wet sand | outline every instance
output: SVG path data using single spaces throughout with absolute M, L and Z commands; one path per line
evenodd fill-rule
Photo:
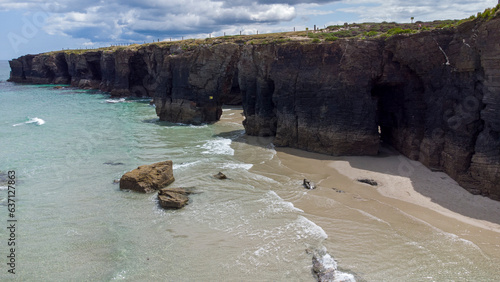
M 378 156 L 370 157 L 336 157 L 289 148 L 274 148 L 277 154 L 271 159 L 266 161 L 254 156 L 256 150 L 251 150 L 241 155 L 242 159 L 254 164 L 251 170 L 284 184 L 285 189 L 277 187 L 269 187 L 283 199 L 303 211 L 302 215 L 321 227 L 328 237 L 323 244 L 339 264 L 341 270 L 356 275 L 358 281 L 370 280 L 377 281 L 443 281 L 458 280 L 495 281 L 500 274 L 498 267 L 500 260 L 500 202 L 469 193 L 444 173 L 431 171 L 420 163 L 408 159 L 390 147 L 382 147 Z M 243 142 L 251 145 L 269 149 L 273 148 L 272 138 L 256 137 L 243 135 Z M 227 107 L 221 121 L 240 123 L 244 119 L 239 108 Z M 305 177 L 318 185 L 315 190 L 307 190 L 301 184 Z M 373 186 L 358 182 L 357 179 L 374 179 L 379 185 Z
M 277 191 L 280 196 L 289 201 L 308 214 L 324 218 L 332 218 L 330 200 L 340 202 L 350 208 L 358 209 L 392 225 L 398 225 L 399 217 L 393 213 L 395 209 L 443 232 L 453 234 L 478 246 L 484 253 L 500 260 L 500 202 L 478 195 L 473 195 L 461 187 L 445 173 L 432 171 L 417 161 L 410 160 L 389 146 L 382 146 L 378 156 L 335 157 L 291 148 L 277 148 L 277 163 L 268 163 L 256 169 L 269 176 L 276 175 L 298 175 L 313 181 L 318 187 L 314 190 L 304 190 L 299 184 L 296 192 Z M 230 116 L 224 115 L 222 121 L 240 123 L 244 120 L 241 107 L 226 107 L 226 111 L 234 113 Z M 268 146 L 273 138 L 253 137 L 247 136 L 247 142 L 260 146 Z M 323 228 L 329 237 L 335 237 L 336 226 L 327 224 Z M 357 179 L 374 179 L 379 185 L 373 186 L 358 182 Z
M 318 205 L 318 197 L 334 200 L 352 208 L 364 211 L 393 226 L 398 224 L 398 219 L 392 210 L 396 209 L 427 224 L 444 232 L 456 235 L 460 238 L 474 243 L 488 256 L 500 258 L 500 202 L 481 196 L 471 194 L 457 184 L 453 179 L 441 172 L 433 172 L 418 162 L 412 161 L 401 155 L 392 148 L 383 148 L 377 157 L 333 157 L 287 148 L 277 148 L 277 154 L 282 166 L 299 173 L 317 184 L 317 189 L 307 191 L 307 195 L 291 202 L 306 213 L 327 218 L 332 211 L 322 205 Z M 329 237 L 335 237 L 336 228 L 332 225 L 322 226 Z M 356 181 L 363 178 L 374 179 L 379 185 L 373 186 Z

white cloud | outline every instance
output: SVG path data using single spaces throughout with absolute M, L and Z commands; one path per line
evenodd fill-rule
M 154 38 L 178 38 L 182 36 L 205 35 L 211 33 L 221 34 L 225 31 L 234 34 L 242 33 L 269 32 L 293 29 L 294 26 L 305 26 L 312 24 L 322 25 L 337 21 L 341 22 L 346 21 L 343 15 L 348 14 L 355 18 L 355 22 L 380 21 L 389 21 L 408 22 L 412 16 L 417 20 L 429 20 L 449 18 L 464 18 L 497 4 L 497 0 L 473 0 L 469 1 L 459 0 L 454 1 L 450 0 L 433 1 L 429 0 L 414 1 L 392 0 L 254 0 L 137 0 L 61 0 L 44 4 L 44 0 L 0 0 L 0 11 L 7 10 L 29 11 L 33 14 L 42 11 L 48 15 L 42 30 L 52 35 L 68 35 L 74 38 L 82 38 L 90 42 L 144 41 Z
M 260 22 L 269 21 L 287 21 L 291 20 L 295 17 L 296 13 L 295 12 L 295 8 L 291 7 L 287 5 L 280 5 L 276 4 L 274 5 L 270 5 L 262 9 L 256 13 L 252 13 L 251 11 L 248 11 L 250 15 L 250 19 L 256 21 Z
M 350 4 L 350 7 L 338 10 L 341 12 L 357 14 L 359 17 L 359 22 L 377 22 L 386 21 L 409 22 L 411 17 L 415 17 L 415 20 L 429 21 L 439 19 L 458 19 L 465 18 L 478 12 L 483 10 L 487 7 L 492 7 L 497 4 L 497 0 L 477 0 L 473 1 L 447 0 L 434 1 L 434 0 L 409 1 L 399 0 L 387 0 L 383 1 L 377 0 L 349 0 L 345 2 Z
M 71 1 L 59 1 L 57 5 L 49 5 L 50 17 L 44 28 L 49 34 L 66 34 L 73 37 L 86 38 L 96 41 L 100 40 L 105 41 L 110 39 L 117 40 L 124 34 L 124 40 L 128 41 L 134 38 L 139 41 L 151 36 L 162 37 L 197 32 L 208 33 L 223 29 L 233 25 L 252 25 L 256 23 L 275 24 L 293 20 L 296 15 L 295 7 L 285 4 L 260 4 L 256 2 L 245 2 L 245 4 L 237 5 L 229 1 L 195 0 L 178 0 L 168 1 L 150 0 L 144 1 L 131 0 L 118 2 L 91 1 L 88 6 L 83 8 Z M 28 2 L 24 5 L 33 5 Z M 70 9 L 74 3 L 74 9 Z M 109 34 L 107 39 L 105 33 Z

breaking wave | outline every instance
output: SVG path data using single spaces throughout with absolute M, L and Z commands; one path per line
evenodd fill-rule
M 231 145 L 232 141 L 231 139 L 219 138 L 217 139 L 208 141 L 208 142 L 200 146 L 196 146 L 206 150 L 201 153 L 203 154 L 218 155 L 234 155 L 234 149 L 232 149 L 230 145 Z
M 120 98 L 118 99 L 108 99 L 104 101 L 107 103 L 121 103 L 126 101 L 125 98 Z
M 41 125 L 45 124 L 45 121 L 43 119 L 36 117 L 35 118 L 31 118 L 27 121 L 22 123 L 15 124 L 12 126 L 19 126 L 25 124 L 32 124 Z

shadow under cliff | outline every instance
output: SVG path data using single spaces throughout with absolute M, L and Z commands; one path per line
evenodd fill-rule
M 421 195 L 429 199 L 434 203 L 451 211 L 471 218 L 488 221 L 493 223 L 500 224 L 500 202 L 478 195 L 473 195 L 463 188 L 444 172 L 440 171 L 434 171 L 424 166 L 421 162 L 411 160 L 401 154 L 393 148 L 384 144 L 381 148 L 378 156 L 368 157 L 343 157 L 342 160 L 346 160 L 352 168 L 371 171 L 388 175 L 401 177 L 409 179 L 414 190 Z M 482 205 L 478 206 L 479 202 L 487 202 L 491 203 L 493 207 L 496 206 L 495 210 L 488 210 Z M 459 189 L 451 189 L 455 187 Z

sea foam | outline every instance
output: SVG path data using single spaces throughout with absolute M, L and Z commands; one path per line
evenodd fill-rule
M 297 223 L 301 228 L 298 232 L 298 237 L 301 238 L 307 238 L 312 237 L 318 239 L 323 239 L 323 240 L 328 238 L 328 236 L 324 230 L 319 226 L 310 220 L 303 216 L 299 215 L 297 219 Z
M 258 201 L 263 202 L 266 204 L 266 209 L 265 211 L 266 215 L 270 214 L 274 214 L 286 212 L 302 212 L 304 211 L 300 209 L 295 207 L 291 202 L 286 201 L 282 198 L 275 192 L 271 190 L 267 192 L 266 191 L 265 197 Z
M 230 145 L 231 145 L 232 141 L 231 139 L 219 138 L 218 139 L 207 141 L 209 142 L 197 147 L 200 147 L 206 150 L 202 152 L 202 154 L 219 155 L 234 155 L 234 149 L 232 149 Z
M 23 123 L 14 124 L 13 126 L 19 126 L 25 124 L 32 124 L 41 125 L 45 124 L 45 121 L 43 119 L 36 117 L 35 118 L 31 118 L 27 121 Z
M 227 163 L 222 166 L 223 169 L 243 169 L 248 170 L 252 168 L 253 166 L 253 164 L 245 164 L 231 163 Z
M 118 103 L 125 102 L 125 98 L 121 98 L 119 99 L 108 99 L 104 102 L 109 103 Z
M 183 168 L 188 167 L 195 165 L 199 163 L 200 163 L 202 162 L 198 160 L 198 161 L 183 163 L 179 164 L 175 164 L 173 165 L 173 169 L 175 170 Z

